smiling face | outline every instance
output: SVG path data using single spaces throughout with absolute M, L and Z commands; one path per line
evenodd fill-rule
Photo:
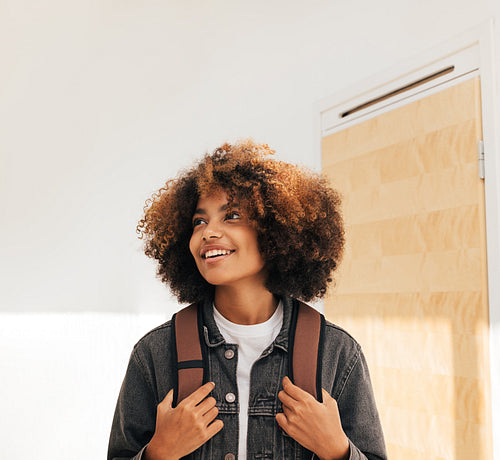
M 241 214 L 237 203 L 233 203 L 231 209 L 228 209 L 227 195 L 222 191 L 206 195 L 202 195 L 198 201 L 197 208 L 193 216 L 193 231 L 190 241 L 189 247 L 200 273 L 207 282 L 216 286 L 226 286 L 241 287 L 256 284 L 263 286 L 265 282 L 264 261 L 259 251 L 256 231 L 249 221 Z

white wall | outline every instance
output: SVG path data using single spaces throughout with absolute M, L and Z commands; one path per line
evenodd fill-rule
M 152 326 L 170 316 L 176 305 L 154 275 L 154 265 L 143 256 L 134 230 L 145 199 L 181 168 L 225 140 L 251 136 L 276 148 L 281 158 L 319 168 L 320 160 L 314 153 L 313 102 L 365 78 L 489 19 L 500 18 L 500 2 L 495 0 L 351 1 L 304 0 L 250 1 L 203 0 L 123 1 L 1 0 L 0 5 L 0 382 L 0 457 L 11 458 L 104 458 L 112 409 L 132 344 Z M 496 44 L 500 50 L 500 33 L 497 26 Z

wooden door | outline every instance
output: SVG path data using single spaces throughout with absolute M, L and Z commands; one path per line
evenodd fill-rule
M 344 210 L 347 232 L 346 255 L 337 275 L 337 285 L 324 303 L 328 319 L 351 332 L 363 347 L 369 364 L 390 458 L 410 460 L 457 459 L 464 460 L 492 458 L 488 341 L 488 309 L 484 201 L 484 185 L 478 174 L 477 143 L 481 138 L 480 84 L 476 77 L 323 138 L 322 143 L 323 171 L 344 197 Z

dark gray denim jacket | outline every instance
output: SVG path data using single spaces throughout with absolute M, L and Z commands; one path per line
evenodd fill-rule
M 174 384 L 174 375 L 171 352 L 172 329 L 170 321 L 148 333 L 134 347 L 120 392 L 112 425 L 107 460 L 141 460 L 145 447 L 155 432 L 156 408 Z M 371 385 L 368 369 L 360 347 L 352 337 L 340 328 L 327 321 L 322 366 L 322 385 L 337 401 L 343 428 L 350 441 L 350 459 L 386 459 L 385 444 Z M 293 300 L 284 298 L 284 324 L 275 341 L 267 348 L 253 366 L 251 373 L 247 449 L 247 459 L 300 460 L 318 458 L 280 430 L 275 419 L 276 414 L 282 411 L 278 395 L 283 377 L 288 373 L 288 334 Z M 226 343 L 216 326 L 213 316 L 211 302 L 206 302 L 203 309 L 205 341 L 208 347 L 209 380 L 216 384 L 211 394 L 216 400 L 220 418 L 224 423 L 223 430 L 186 458 L 194 460 L 222 460 L 226 458 L 237 458 L 238 446 L 238 391 L 236 381 L 237 346 Z M 227 402 L 225 397 L 229 392 L 237 396 L 235 402 Z M 234 355 L 224 353 L 229 349 L 234 350 Z

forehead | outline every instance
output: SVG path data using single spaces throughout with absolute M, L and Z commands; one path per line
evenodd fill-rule
M 196 212 L 201 212 L 209 210 L 220 209 L 226 209 L 228 202 L 228 196 L 226 192 L 222 190 L 215 190 L 208 193 L 203 193 L 199 198 L 196 207 Z

